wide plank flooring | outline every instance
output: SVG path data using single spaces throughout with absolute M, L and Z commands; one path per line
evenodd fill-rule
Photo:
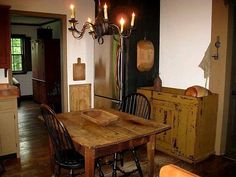
M 39 117 L 40 113 L 39 109 L 39 105 L 31 101 L 23 101 L 20 106 L 18 110 L 19 124 L 20 148 L 21 159 L 17 159 L 14 155 L 3 157 L 0 158 L 3 162 L 6 171 L 3 173 L 2 177 L 48 177 L 52 176 L 52 173 L 50 165 L 49 154 L 48 136 L 45 128 L 42 121 Z M 225 158 L 222 156 L 213 156 L 206 160 L 200 163 L 194 165 L 187 163 L 175 158 L 157 151 L 155 159 L 155 173 L 158 177 L 160 167 L 164 165 L 172 163 L 195 173 L 203 177 L 236 177 L 236 161 Z M 147 172 L 146 169 L 147 165 L 146 154 L 144 150 L 139 153 L 141 161 L 141 165 L 144 172 L 144 176 L 147 176 Z M 125 166 L 125 170 L 130 170 L 134 168 L 134 164 L 127 155 Z M 111 176 L 111 168 L 106 165 L 103 169 L 106 176 Z M 61 176 L 66 176 L 66 171 L 63 172 Z M 138 174 L 133 174 L 132 177 L 138 177 Z

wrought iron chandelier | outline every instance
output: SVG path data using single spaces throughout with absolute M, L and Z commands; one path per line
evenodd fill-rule
M 105 3 L 102 11 L 101 6 L 99 2 L 99 11 L 94 23 L 93 24 L 90 18 L 88 18 L 88 19 L 83 25 L 81 30 L 79 30 L 77 26 L 79 23 L 77 19 L 76 21 L 75 14 L 75 10 L 74 5 L 70 5 L 71 11 L 71 17 L 69 21 L 71 25 L 69 29 L 72 33 L 72 34 L 75 38 L 79 39 L 83 38 L 84 34 L 85 34 L 86 30 L 90 30 L 87 32 L 94 38 L 92 39 L 97 39 L 97 40 L 99 44 L 103 44 L 104 41 L 103 36 L 107 34 L 111 34 L 120 36 L 120 38 L 128 38 L 131 34 L 132 30 L 134 29 L 135 13 L 133 12 L 131 16 L 131 20 L 130 27 L 125 27 L 125 21 L 123 17 L 121 17 L 119 22 L 120 24 L 120 28 L 117 24 L 110 23 L 108 19 L 107 4 Z

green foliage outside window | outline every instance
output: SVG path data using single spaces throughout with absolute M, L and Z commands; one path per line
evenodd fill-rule
M 14 38 L 11 38 L 11 47 L 12 63 L 12 71 L 15 72 L 22 72 L 23 70 L 23 49 L 24 45 L 23 44 L 23 39 L 21 38 L 17 38 L 18 37 Z

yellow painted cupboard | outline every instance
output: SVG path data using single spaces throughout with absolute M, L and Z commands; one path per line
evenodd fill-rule
M 142 93 L 147 96 L 151 104 L 152 110 L 151 114 L 151 118 L 157 121 L 162 123 L 171 125 L 171 130 L 165 132 L 157 136 L 156 141 L 156 149 L 174 156 L 191 163 L 195 163 L 200 161 L 206 158 L 210 155 L 214 153 L 215 136 L 216 128 L 218 94 L 213 94 L 203 97 L 193 97 L 184 95 L 184 90 L 180 89 L 170 88 L 162 88 L 161 92 L 156 91 L 151 87 L 138 88 L 138 92 Z

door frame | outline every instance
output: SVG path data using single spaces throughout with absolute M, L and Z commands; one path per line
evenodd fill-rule
M 10 13 L 18 14 L 35 17 L 43 17 L 59 19 L 61 22 L 61 32 L 60 41 L 61 63 L 61 100 L 62 112 L 67 112 L 68 110 L 68 89 L 67 84 L 68 86 L 67 73 L 67 34 L 67 26 L 66 15 L 58 14 L 46 13 L 38 12 L 34 12 L 15 10 L 10 10 Z M 12 71 L 9 75 L 9 79 L 13 78 L 12 77 Z

